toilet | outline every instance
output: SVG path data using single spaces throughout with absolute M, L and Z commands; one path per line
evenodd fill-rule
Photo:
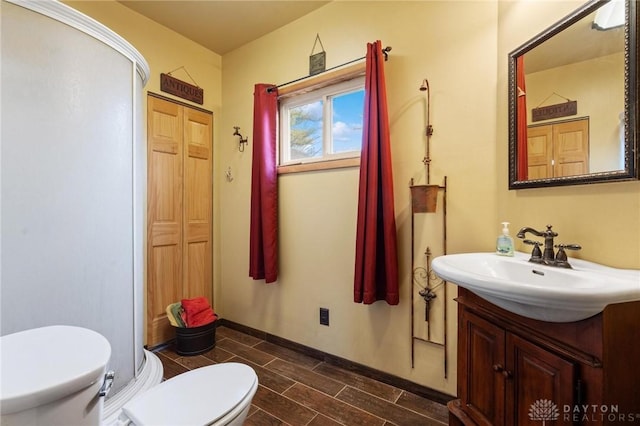
M 0 337 L 0 422 L 3 426 L 22 425 L 62 425 L 93 426 L 102 424 L 103 406 L 115 373 L 105 371 L 111 355 L 110 343 L 101 334 L 85 328 L 70 326 L 49 326 L 16 333 Z M 258 385 L 257 375 L 251 367 L 238 363 L 222 363 L 196 369 L 169 379 L 137 395 L 124 405 L 117 421 L 117 425 L 195 425 L 243 425 Z

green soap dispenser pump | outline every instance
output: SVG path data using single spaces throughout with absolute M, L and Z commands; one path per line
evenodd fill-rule
M 514 256 L 514 242 L 513 238 L 509 234 L 509 222 L 502 222 L 503 227 L 502 230 L 502 235 L 498 236 L 496 246 L 496 254 L 504 256 Z

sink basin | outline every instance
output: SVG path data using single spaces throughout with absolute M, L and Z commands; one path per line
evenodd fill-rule
M 618 269 L 579 259 L 568 259 L 574 269 L 567 269 L 536 264 L 528 261 L 530 254 L 516 252 L 514 257 L 499 256 L 494 253 L 471 253 L 447 255 L 435 258 L 432 262 L 432 269 L 442 279 L 456 284 L 511 312 L 530 318 L 550 322 L 571 322 L 585 319 L 603 311 L 607 304 L 640 300 L 640 270 Z

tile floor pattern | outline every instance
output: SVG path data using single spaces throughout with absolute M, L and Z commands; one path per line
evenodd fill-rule
M 162 362 L 166 379 L 195 368 L 222 362 L 241 362 L 250 366 L 258 373 L 259 387 L 252 401 L 251 408 L 244 426 L 263 425 L 319 426 L 342 425 L 391 426 L 445 425 L 449 421 L 446 406 L 357 374 L 227 327 L 219 327 L 216 331 L 216 347 L 201 355 L 185 357 L 178 355 L 171 346 L 156 353 Z

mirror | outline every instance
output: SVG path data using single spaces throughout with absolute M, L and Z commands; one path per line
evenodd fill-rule
M 638 88 L 637 45 L 638 20 L 635 0 L 592 0 L 509 54 L 509 189 L 529 188 L 638 179 L 638 115 L 637 92 Z

